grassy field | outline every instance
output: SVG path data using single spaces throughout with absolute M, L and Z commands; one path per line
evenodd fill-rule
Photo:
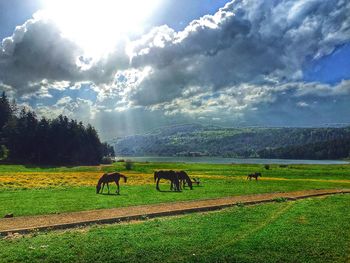
M 350 262 L 350 215 L 349 211 L 350 195 L 342 195 L 289 202 L 279 202 L 254 206 L 239 206 L 217 212 L 204 213 L 142 221 L 135 223 L 88 227 L 66 231 L 52 231 L 0 239 L 0 262 L 153 262 L 157 261 L 166 262 Z M 168 202 L 213 198 L 227 196 L 312 189 L 337 188 L 350 188 L 350 165 L 291 165 L 287 166 L 271 165 L 267 171 L 263 165 L 229 165 L 169 163 L 135 163 L 132 170 L 126 171 L 122 162 L 105 166 L 61 167 L 42 167 L 15 165 L 0 165 L 0 217 L 11 212 L 16 216 L 35 215 Z M 199 177 L 203 185 L 179 193 L 169 192 L 169 183 L 161 184 L 162 193 L 155 190 L 153 172 L 162 169 L 186 170 L 191 177 Z M 98 178 L 105 172 L 120 171 L 128 176 L 128 183 L 121 182 L 121 195 L 95 195 L 95 186 Z M 261 172 L 263 176 L 259 181 L 246 181 L 246 175 L 253 172 Z M 115 192 L 115 185 L 110 188 Z
M 57 167 L 41 167 L 14 165 L 0 165 L 0 217 L 11 212 L 16 216 L 45 214 L 125 206 L 210 198 L 259 193 L 280 192 L 309 189 L 338 188 L 350 188 L 350 165 L 291 165 L 284 167 L 277 165 L 271 165 L 269 170 L 265 169 L 263 165 L 229 165 L 169 163 L 136 163 L 131 171 L 126 171 L 122 163 L 117 163 L 109 166 Z M 153 172 L 162 169 L 186 170 L 190 176 L 200 178 L 203 186 L 195 187 L 192 191 L 186 190 L 181 193 L 168 192 L 169 184 L 160 185 L 164 192 L 159 192 L 154 189 Z M 95 195 L 95 188 L 96 182 L 103 172 L 116 170 L 126 174 L 129 178 L 127 183 L 121 183 L 121 195 Z M 264 175 L 259 182 L 246 180 L 246 174 L 256 171 L 260 172 Z M 110 188 L 115 192 L 115 185 Z
M 336 262 L 350 262 L 350 215 L 349 211 L 350 195 L 341 195 L 288 202 L 275 203 L 244 207 L 235 207 L 216 212 L 205 213 L 149 220 L 135 224 L 120 224 L 105 226 L 97 226 L 67 231 L 55 231 L 44 233 L 38 233 L 27 236 L 0 240 L 0 262 L 7 262 L 158 262 Z

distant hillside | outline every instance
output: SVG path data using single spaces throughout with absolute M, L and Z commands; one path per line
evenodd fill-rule
M 277 158 L 284 159 L 315 159 L 319 160 L 334 159 L 341 159 L 350 157 L 350 137 L 345 138 L 321 142 L 312 143 L 310 144 L 289 146 L 275 149 L 264 149 L 258 152 L 258 155 L 262 158 L 266 158 L 273 159 Z
M 196 124 L 189 124 L 185 125 L 179 125 L 162 128 L 147 134 L 124 137 L 115 139 L 113 143 L 117 155 L 138 156 L 201 156 L 250 157 L 280 158 L 287 155 L 288 149 L 296 151 L 303 146 L 307 145 L 317 148 L 332 142 L 337 142 L 338 148 L 342 141 L 348 141 L 350 138 L 350 128 L 246 128 L 225 128 L 213 126 L 204 126 Z M 346 148 L 341 150 L 342 154 L 337 154 L 338 158 L 343 158 L 348 157 L 350 149 Z M 292 154 L 293 158 L 299 158 L 297 154 Z M 345 151 L 347 156 L 338 156 L 343 154 Z M 326 160 L 332 156 L 327 156 Z M 347 147 L 348 143 L 343 146 Z

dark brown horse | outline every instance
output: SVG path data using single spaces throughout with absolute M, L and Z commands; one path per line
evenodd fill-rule
M 170 190 L 180 191 L 180 185 L 178 175 L 175 171 L 170 170 L 168 171 L 158 171 L 154 172 L 154 180 L 156 183 L 156 188 L 159 192 L 160 190 L 159 185 L 159 181 L 162 179 L 168 180 L 171 182 L 171 186 Z
M 252 180 L 252 178 L 255 178 L 255 180 L 258 180 L 258 177 L 262 177 L 261 173 L 260 173 L 254 172 L 256 173 L 250 174 L 247 176 L 247 180 L 250 179 L 248 180 Z
M 115 192 L 119 195 L 120 194 L 120 190 L 119 183 L 120 178 L 123 178 L 125 183 L 126 181 L 127 183 L 127 178 L 126 176 L 116 172 L 114 173 L 106 173 L 101 176 L 96 187 L 96 193 L 99 194 L 100 192 L 103 193 L 103 190 L 106 183 L 107 185 L 108 190 L 108 194 L 110 193 L 109 184 L 111 182 L 115 182 L 117 186 L 117 191 Z M 102 188 L 101 190 L 101 186 L 102 184 Z
M 175 172 L 177 173 L 180 184 L 180 189 L 182 185 L 183 188 L 185 188 L 186 184 L 190 187 L 191 191 L 193 189 L 192 184 L 192 182 L 190 178 L 186 172 L 184 171 L 179 171 Z

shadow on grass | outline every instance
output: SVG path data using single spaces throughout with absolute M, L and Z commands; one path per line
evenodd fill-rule
M 110 196 L 120 196 L 120 194 L 114 193 L 99 193 L 99 195 Z
M 166 190 L 159 190 L 161 189 L 157 190 L 158 192 L 167 193 L 182 193 L 182 191 L 178 191 Z

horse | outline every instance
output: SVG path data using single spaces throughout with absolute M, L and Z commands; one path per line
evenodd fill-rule
M 171 181 L 171 186 L 170 190 L 180 191 L 180 185 L 178 175 L 175 171 L 169 170 L 171 171 L 158 171 L 154 172 L 154 180 L 156 183 L 156 188 L 159 192 L 160 190 L 159 186 L 159 182 L 161 179 L 165 179 Z
M 126 181 L 127 183 L 127 177 L 124 175 L 116 172 L 114 173 L 106 173 L 101 176 L 96 187 L 96 193 L 99 194 L 100 192 L 103 193 L 103 190 L 106 183 L 107 185 L 108 190 L 108 194 L 110 193 L 109 184 L 111 182 L 115 182 L 117 186 L 117 190 L 116 192 L 119 196 L 120 192 L 119 183 L 120 178 L 123 178 L 125 183 Z M 101 189 L 101 185 L 102 185 L 102 189 Z
M 250 174 L 247 176 L 247 180 L 250 179 L 248 180 L 252 180 L 253 176 L 257 181 L 258 179 L 258 177 L 262 177 L 261 173 L 260 173 L 254 172 L 256 173 Z
M 193 189 L 192 184 L 192 182 L 190 178 L 186 172 L 184 171 L 177 171 L 176 174 L 177 174 L 179 179 L 180 187 L 181 189 L 181 184 L 184 189 L 186 185 L 186 184 L 190 187 L 191 191 Z

